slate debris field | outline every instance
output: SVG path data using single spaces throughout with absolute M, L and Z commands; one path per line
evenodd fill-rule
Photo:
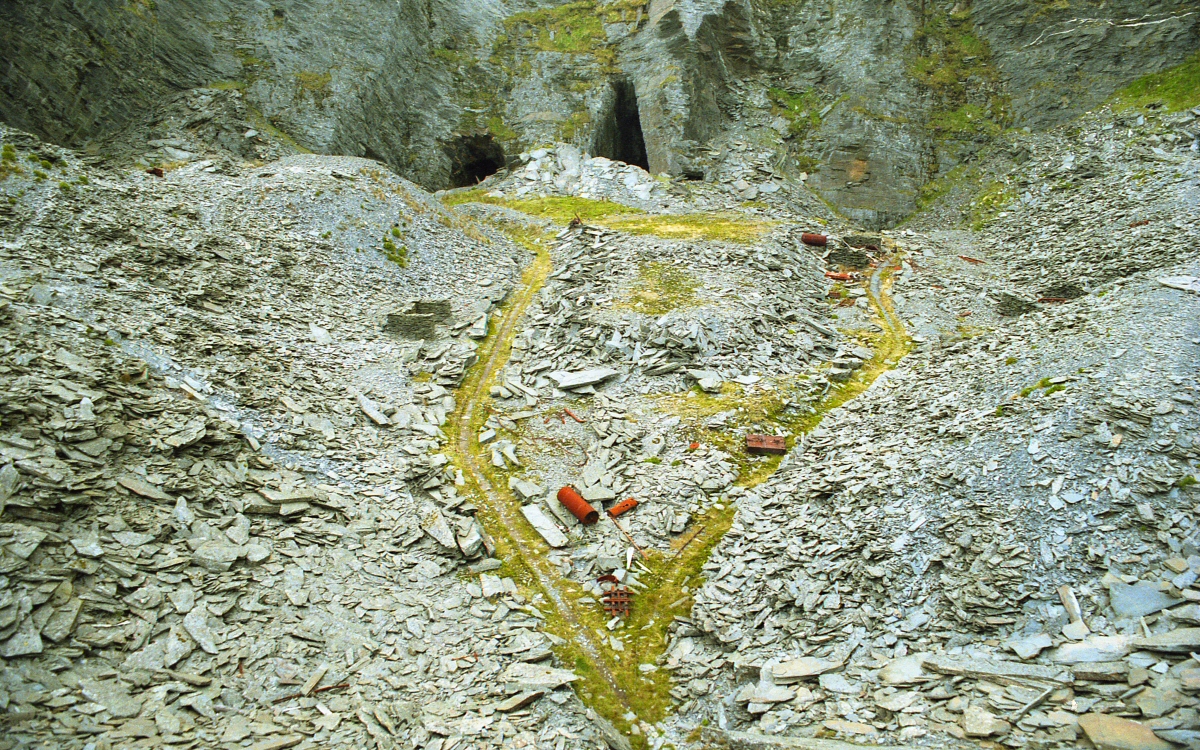
M 157 175 L 104 165 L 7 127 L 0 197 L 0 696 L 6 747 L 589 747 L 787 746 L 787 736 L 908 746 L 1185 747 L 1199 743 L 1200 637 L 1200 281 L 1200 112 L 1126 114 L 1103 109 L 1062 130 L 1022 134 L 984 163 L 998 206 L 943 203 L 902 228 L 866 235 L 781 175 L 752 183 L 669 181 L 559 145 L 474 188 L 493 202 L 453 208 L 369 159 L 300 155 L 252 165 L 215 153 Z M 669 674 L 672 708 L 662 720 L 600 714 L 573 691 L 588 670 L 557 660 L 553 602 L 494 554 L 507 531 L 480 522 L 481 495 L 465 478 L 447 436 L 480 353 L 543 258 L 550 272 L 519 319 L 469 442 L 535 531 L 560 579 L 613 618 L 595 636 L 607 654 L 637 658 L 640 675 Z M 656 585 L 642 555 L 678 555 L 704 519 L 727 513 L 731 523 L 669 613 L 665 642 L 635 654 L 613 586 L 638 598 Z M 518 214 L 503 203 L 550 196 L 611 201 L 642 212 L 566 224 Z M 756 230 L 737 237 L 680 237 L 655 220 L 716 212 Z M 556 497 L 569 484 L 602 518 L 585 527 Z M 747 435 L 784 439 L 784 457 L 747 455 Z M 52 163 L 53 179 L 37 179 L 30 156 Z M 734 149 L 730 173 L 758 168 Z M 638 505 L 607 518 L 628 497 Z

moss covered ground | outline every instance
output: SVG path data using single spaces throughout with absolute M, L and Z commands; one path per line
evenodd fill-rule
M 503 206 L 542 218 L 564 223 L 576 218 L 586 222 L 632 234 L 651 235 L 672 239 L 728 241 L 752 244 L 766 234 L 777 222 L 750 219 L 734 214 L 710 213 L 675 214 L 648 214 L 640 209 L 611 202 L 567 196 L 553 196 L 533 198 L 512 198 L 492 196 L 481 188 L 448 193 L 442 196 L 443 204 L 451 206 L 474 202 Z

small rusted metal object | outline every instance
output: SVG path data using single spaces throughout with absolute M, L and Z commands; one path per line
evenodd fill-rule
M 639 503 L 635 498 L 628 498 L 618 503 L 609 509 L 608 512 L 611 516 L 616 517 L 637 507 Z
M 1136 221 L 1129 224 L 1130 228 L 1134 228 L 1147 225 L 1151 222 L 1149 220 L 1143 219 L 1144 220 Z
M 565 507 L 582 523 L 586 526 L 595 525 L 599 519 L 599 514 L 593 506 L 589 503 L 571 486 L 565 486 L 558 491 L 557 496 L 558 501 Z
M 803 233 L 801 236 L 801 240 L 804 244 L 812 246 L 827 246 L 827 235 L 812 233 Z
M 841 272 L 827 271 L 824 275 L 828 278 L 840 281 L 852 281 L 857 278 L 857 274 L 850 272 Z
M 564 408 L 563 411 L 564 415 L 569 417 L 578 423 L 582 424 L 586 421 L 577 415 L 569 408 Z
M 158 167 L 147 168 L 146 173 L 158 177 L 164 177 L 164 169 Z
M 786 453 L 786 441 L 784 437 L 756 434 L 748 434 L 746 437 L 746 447 L 747 451 L 753 454 L 782 454 Z
M 982 264 L 986 264 L 986 261 L 979 259 L 963 255 L 958 255 L 959 258 L 967 262 L 975 265 Z
M 632 592 L 626 587 L 621 585 L 616 577 L 610 573 L 599 577 L 597 581 L 603 589 L 601 600 L 604 610 L 611 616 L 626 618 L 629 616 L 632 599 Z

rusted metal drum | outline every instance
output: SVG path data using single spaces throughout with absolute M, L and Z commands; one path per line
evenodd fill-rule
M 827 237 L 828 236 L 814 233 L 805 233 L 801 235 L 801 240 L 804 244 L 814 246 L 827 246 Z
M 584 525 L 592 525 L 598 523 L 599 515 L 593 506 L 589 503 L 571 486 L 565 486 L 558 491 L 557 496 L 558 501 L 565 507 Z
M 619 516 L 624 513 L 637 507 L 639 503 L 635 498 L 629 498 L 618 503 L 609 509 L 609 514 L 614 517 Z

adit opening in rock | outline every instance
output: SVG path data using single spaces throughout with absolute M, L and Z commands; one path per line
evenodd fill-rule
M 502 169 L 507 164 L 503 148 L 491 135 L 485 134 L 458 136 L 444 146 L 444 150 L 451 162 L 450 187 L 454 188 L 472 186 Z
M 629 79 L 619 78 L 612 81 L 612 90 L 605 115 L 598 124 L 593 140 L 592 154 L 635 165 L 649 170 L 647 151 L 642 130 L 635 87 Z

